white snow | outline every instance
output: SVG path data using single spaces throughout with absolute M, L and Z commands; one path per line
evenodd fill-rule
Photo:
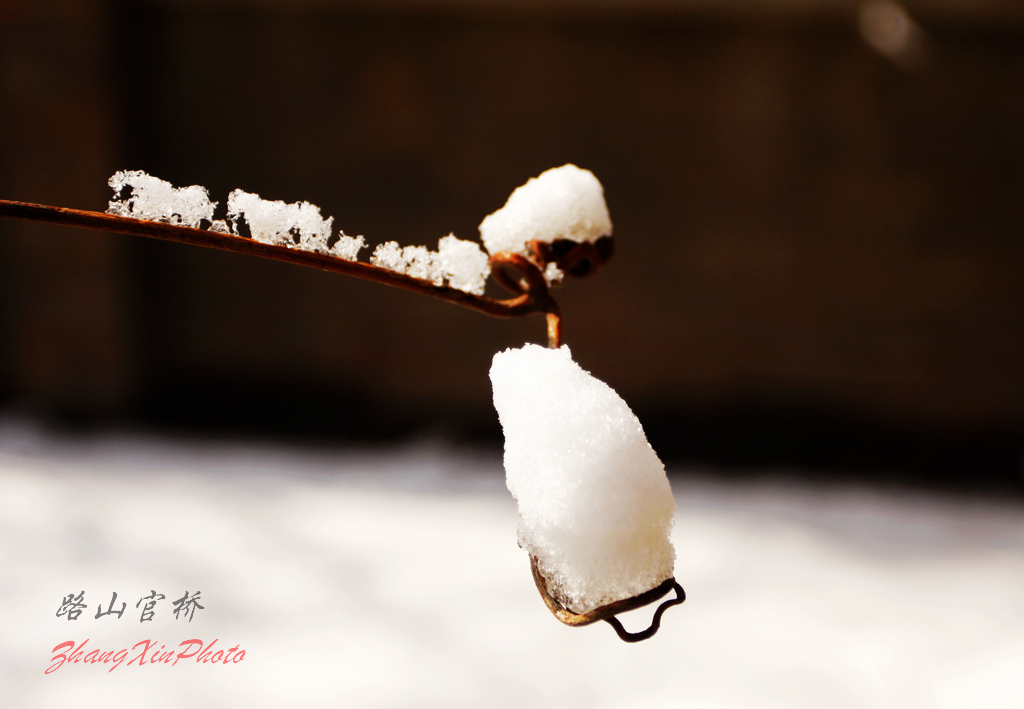
M 438 259 L 448 284 L 453 288 L 478 295 L 483 295 L 486 281 L 490 271 L 488 257 L 476 242 L 461 240 L 452 235 L 440 238 Z
M 363 236 L 351 237 L 341 233 L 331 244 L 333 217 L 322 218 L 319 207 L 308 202 L 285 203 L 279 200 L 265 200 L 256 194 L 237 189 L 228 194 L 228 220 L 234 227 L 234 232 L 239 234 L 241 222 L 244 218 L 252 238 L 260 242 L 337 256 L 347 260 L 356 260 L 358 253 L 366 244 Z
M 340 231 L 334 243 L 321 253 L 334 255 L 346 260 L 353 261 L 358 260 L 358 252 L 367 246 L 365 239 L 362 235 L 356 236 L 349 236 Z
M 207 190 L 199 185 L 177 188 L 165 181 L 141 171 L 118 171 L 107 182 L 116 194 L 108 204 L 107 213 L 144 220 L 164 222 L 198 228 L 202 220 L 212 221 L 216 203 L 210 201 Z
M 292 247 L 303 247 L 307 250 L 326 250 L 326 245 L 331 233 L 333 218 L 322 219 L 318 207 L 307 202 L 287 203 L 277 200 L 264 200 L 257 194 L 235 189 L 229 194 L 227 206 L 228 221 L 233 224 L 236 233 L 243 233 L 239 223 L 244 219 L 252 238 L 263 243 Z
M 323 218 L 318 207 L 308 202 L 287 203 L 262 199 L 259 195 L 237 189 L 230 193 L 227 204 L 227 220 L 214 220 L 213 216 L 217 203 L 210 201 L 206 188 L 196 185 L 176 189 L 170 183 L 140 171 L 120 171 L 110 178 L 109 185 L 115 190 L 115 198 L 109 202 L 107 213 L 198 228 L 205 219 L 209 231 L 226 234 L 245 232 L 246 227 L 253 239 L 260 242 L 331 255 L 348 260 L 357 260 L 359 251 L 367 245 L 363 236 L 351 237 L 341 232 L 332 238 L 333 217 Z
M 432 282 L 436 285 L 443 285 L 443 275 L 436 260 L 436 255 L 423 246 L 407 246 L 403 248 L 393 241 L 389 241 L 378 245 L 371 256 L 370 263 L 376 266 Z
M 500 458 L 433 440 L 375 450 L 290 448 L 261 444 L 122 433 L 59 434 L 0 412 L 0 629 L 0 680 L 4 706 L 61 709 L 70 706 L 175 709 L 182 707 L 446 707 L 612 709 L 631 706 L 766 709 L 877 709 L 1019 709 L 1024 703 L 1020 669 L 1024 664 L 1024 509 L 1019 501 L 788 482 L 776 471 L 717 481 L 710 470 L 676 469 L 673 486 L 679 506 L 673 537 L 688 601 L 666 612 L 658 636 L 626 646 L 605 623 L 573 629 L 554 621 L 535 592 L 525 557 L 512 541 L 517 511 L 502 483 Z M 246 659 L 237 665 L 119 666 L 76 664 L 45 675 L 57 643 L 89 639 L 88 648 L 130 648 L 147 637 L 174 648 L 190 637 L 246 649 Z M 201 590 L 204 608 L 191 623 L 174 619 L 169 603 L 187 591 Z M 89 609 L 74 623 L 54 616 L 62 596 L 84 590 Z M 140 623 L 135 603 L 153 589 L 165 594 L 152 622 Z M 92 618 L 114 590 L 129 606 L 123 618 Z M 648 606 L 622 618 L 629 631 L 647 627 L 654 608 Z
M 551 242 L 560 238 L 578 242 L 593 241 L 612 234 L 612 226 L 601 183 L 590 171 L 568 164 L 546 171 L 515 190 L 502 208 L 485 218 L 479 228 L 483 243 L 491 255 L 504 251 L 527 254 L 527 243 L 533 240 Z
M 385 242 L 377 246 L 370 259 L 371 264 L 414 277 L 430 281 L 439 286 L 446 283 L 453 288 L 482 296 L 489 269 L 488 257 L 475 242 L 460 240 L 451 234 L 439 240 L 439 251 L 430 251 L 424 246 L 400 246 L 394 241 Z
M 286 203 L 282 201 L 263 200 L 259 195 L 236 189 L 228 196 L 228 221 L 232 223 L 236 234 L 240 232 L 243 218 L 253 239 L 265 243 L 338 256 L 350 260 L 355 260 L 359 250 L 366 245 L 363 237 L 351 237 L 341 234 L 334 243 L 328 246 L 331 240 L 333 217 L 322 218 L 318 207 L 308 202 Z
M 674 551 L 669 538 L 675 506 L 663 465 L 649 444 L 638 420 L 617 393 L 574 363 L 566 345 L 556 350 L 530 344 L 496 354 L 490 371 L 496 408 L 505 434 L 505 467 L 508 487 L 517 501 L 520 515 L 519 544 L 535 559 L 552 595 L 573 612 L 582 613 L 650 590 L 673 575 Z
M 549 262 L 546 266 L 543 274 L 546 282 L 550 285 L 559 285 L 563 282 L 565 274 L 555 262 Z
M 109 179 L 116 196 L 108 205 L 108 213 L 199 228 L 204 220 L 211 232 L 248 236 L 262 243 L 320 253 L 354 261 L 367 243 L 362 236 L 332 235 L 333 217 L 324 218 L 316 205 L 303 201 L 292 203 L 263 199 L 257 194 L 235 189 L 227 197 L 227 220 L 213 220 L 216 203 L 210 201 L 206 188 L 196 185 L 180 188 L 140 171 L 120 171 Z M 527 254 L 527 243 L 533 240 L 550 241 L 561 239 L 590 242 L 611 233 L 612 227 L 600 182 L 592 173 L 570 164 L 547 171 L 515 190 L 503 208 L 485 218 L 479 227 L 485 248 L 491 255 L 504 250 Z M 437 252 L 422 246 L 399 246 L 394 240 L 378 245 L 369 260 L 373 265 L 481 296 L 490 272 L 488 255 L 478 243 L 448 235 L 440 240 Z M 547 264 L 544 274 L 549 284 L 558 284 L 564 276 L 555 264 Z

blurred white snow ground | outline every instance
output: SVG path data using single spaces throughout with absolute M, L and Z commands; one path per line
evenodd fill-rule
M 689 599 L 666 613 L 661 632 L 649 641 L 628 646 L 604 623 L 572 629 L 553 620 L 533 587 L 527 560 L 515 542 L 516 512 L 500 472 L 500 451 L 488 456 L 431 443 L 374 451 L 326 451 L 148 437 L 136 434 L 62 438 L 23 420 L 6 419 L 0 426 L 0 703 L 13 708 L 342 707 L 616 707 L 785 708 L 1018 709 L 1024 705 L 1024 508 L 1018 503 L 838 487 L 808 487 L 764 477 L 763 482 L 724 484 L 693 472 L 675 470 L 677 575 Z M 237 663 L 128 664 L 146 639 L 161 656 L 190 638 L 246 652 Z M 130 650 L 122 665 L 69 663 L 45 675 L 61 642 L 86 640 L 85 652 Z M 186 592 L 202 594 L 192 621 L 173 618 L 172 603 Z M 63 598 L 83 591 L 87 608 L 75 621 L 55 616 Z M 152 591 L 166 595 L 145 624 L 135 603 Z M 644 627 L 652 611 L 646 608 L 624 617 L 628 628 Z M 124 614 L 95 617 L 98 606 L 107 611 L 114 591 Z

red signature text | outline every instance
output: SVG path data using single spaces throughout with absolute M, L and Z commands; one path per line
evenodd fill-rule
M 207 645 L 200 639 L 183 640 L 176 648 L 170 649 L 154 640 L 143 640 L 135 644 L 131 649 L 109 650 L 86 648 L 89 638 L 76 645 L 75 641 L 66 641 L 53 648 L 52 664 L 45 670 L 44 674 L 50 674 L 66 664 L 97 664 L 110 665 L 108 672 L 113 671 L 128 659 L 127 666 L 135 665 L 177 665 L 179 661 L 192 660 L 200 664 L 226 665 L 240 663 L 245 657 L 245 650 L 236 645 L 228 649 L 214 649 L 220 639 L 215 639 Z

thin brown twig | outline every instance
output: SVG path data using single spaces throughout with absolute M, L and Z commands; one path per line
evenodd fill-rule
M 0 199 L 0 216 L 151 238 L 246 254 L 347 275 L 437 298 L 496 317 L 515 317 L 544 312 L 548 317 L 549 344 L 557 347 L 560 334 L 558 307 L 548 291 L 546 283 L 516 261 L 513 266 L 524 277 L 517 282 L 500 281 L 517 296 L 501 300 L 473 294 L 363 262 L 351 261 L 328 255 L 264 243 L 245 237 L 161 222 L 142 220 L 97 212 Z M 508 259 L 497 259 L 507 265 Z

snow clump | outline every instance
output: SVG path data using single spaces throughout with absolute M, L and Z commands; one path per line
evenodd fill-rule
M 579 242 L 591 242 L 612 234 L 612 226 L 601 183 L 592 172 L 570 164 L 550 169 L 515 190 L 502 208 L 485 218 L 479 228 L 483 243 L 490 254 L 507 251 L 528 255 L 528 243 L 533 240 L 548 242 L 563 239 Z
M 447 283 L 450 287 L 477 295 L 483 295 L 489 268 L 488 257 L 475 242 L 460 240 L 452 234 L 440 239 L 438 252 L 430 251 L 424 246 L 411 246 L 401 247 L 394 241 L 385 242 L 377 246 L 370 259 L 371 264 L 414 277 L 430 281 L 439 286 Z
M 144 172 L 127 170 L 115 173 L 107 182 L 116 195 L 108 204 L 107 214 L 145 220 L 162 222 L 196 228 L 200 227 L 202 220 L 213 223 L 213 215 L 217 202 L 211 202 L 206 188 L 198 185 L 176 188 L 167 182 Z
M 243 233 L 246 227 L 252 238 L 259 242 L 338 256 L 347 260 L 355 260 L 360 249 L 366 246 L 363 236 L 351 237 L 342 233 L 331 243 L 333 217 L 322 218 L 318 207 L 308 202 L 287 203 L 277 200 L 264 200 L 259 195 L 236 189 L 229 194 L 227 206 L 228 221 L 233 224 L 236 233 Z
M 520 516 L 518 534 L 519 544 L 535 559 L 551 595 L 570 611 L 580 614 L 649 591 L 673 576 L 674 552 L 669 536 L 676 507 L 663 465 L 649 444 L 638 419 L 616 392 L 574 363 L 568 348 L 552 349 L 530 344 L 495 354 L 490 372 L 494 401 L 505 436 L 504 462 L 508 487 L 517 502 Z

